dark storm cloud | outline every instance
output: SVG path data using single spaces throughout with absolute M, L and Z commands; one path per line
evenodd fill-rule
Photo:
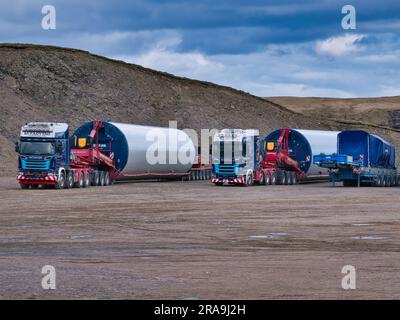
M 349 1 L 333 0 L 197 0 L 171 0 L 167 1 L 143 0 L 100 1 L 96 0 L 24 0 L 0 1 L 0 42 L 23 42 L 56 45 L 83 49 L 99 54 L 142 64 L 149 67 L 194 78 L 226 84 L 261 95 L 287 94 L 292 95 L 325 95 L 340 96 L 392 94 L 400 91 L 397 84 L 400 80 L 391 70 L 397 70 L 400 58 L 400 1 L 353 0 Z M 357 30 L 343 30 L 341 26 L 341 7 L 346 4 L 354 5 L 357 11 Z M 53 4 L 57 11 L 57 30 L 46 31 L 41 28 L 42 5 Z M 385 74 L 391 74 L 390 80 Z

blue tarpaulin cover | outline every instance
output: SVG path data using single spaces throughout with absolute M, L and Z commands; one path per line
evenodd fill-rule
M 395 169 L 395 153 L 396 153 L 394 145 L 386 141 L 380 137 L 361 130 L 345 130 L 338 134 L 338 153 L 352 156 L 354 161 L 362 162 L 363 166 L 367 167 L 368 166 L 382 168 Z

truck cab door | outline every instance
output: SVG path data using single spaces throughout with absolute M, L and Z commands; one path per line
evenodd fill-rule
M 65 165 L 66 161 L 66 147 L 67 149 L 66 143 L 60 140 L 57 140 L 55 143 L 55 156 L 56 168 L 60 166 Z

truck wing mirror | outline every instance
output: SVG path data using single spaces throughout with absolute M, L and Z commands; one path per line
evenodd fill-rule
M 75 135 L 74 134 L 71 138 L 70 136 L 69 143 L 72 148 L 76 148 L 77 146 L 77 136 Z
M 15 152 L 19 153 L 19 142 L 15 142 Z
M 63 150 L 62 149 L 62 142 L 58 141 L 57 141 L 55 146 L 56 152 L 57 154 L 61 154 Z

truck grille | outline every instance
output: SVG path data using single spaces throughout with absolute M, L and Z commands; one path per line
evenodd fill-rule
M 22 169 L 41 170 L 49 170 L 50 168 L 50 161 L 48 160 L 42 160 L 26 159 L 22 159 L 21 161 Z
M 235 166 L 232 164 L 220 164 L 219 167 L 219 173 L 223 175 L 234 175 L 235 173 Z

